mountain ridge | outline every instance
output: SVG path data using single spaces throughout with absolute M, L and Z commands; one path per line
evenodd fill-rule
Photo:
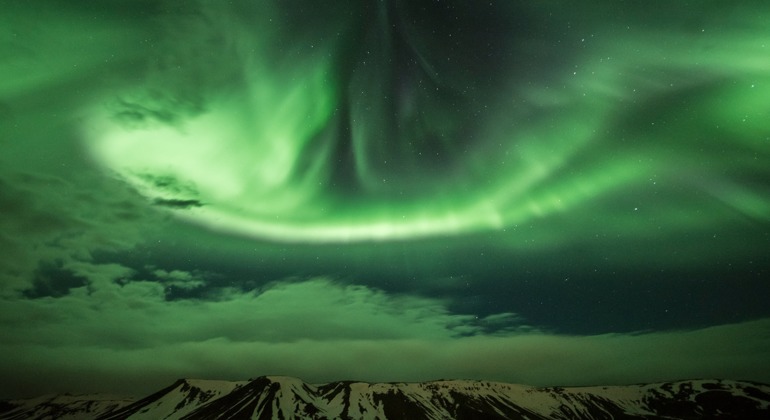
M 381 382 L 339 381 L 322 384 L 309 384 L 297 378 L 285 376 L 262 376 L 246 381 L 231 381 L 182 379 L 146 397 L 133 400 L 85 395 L 80 396 L 62 395 L 5 401 L 0 404 L 0 419 L 35 419 L 54 418 L 75 420 L 160 419 L 475 419 L 647 419 L 660 418 L 677 419 L 710 418 L 748 420 L 770 418 L 770 385 L 755 382 L 713 379 L 703 379 L 628 385 L 565 387 L 540 387 L 481 380 L 440 380 L 425 382 Z

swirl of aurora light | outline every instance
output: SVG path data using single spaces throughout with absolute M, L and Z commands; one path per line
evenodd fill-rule
M 469 2 L 351 2 L 344 7 L 305 6 L 302 11 L 280 2 L 210 6 L 160 27 L 156 52 L 145 74 L 95 103 L 86 124 L 87 144 L 94 158 L 155 203 L 165 204 L 178 217 L 209 228 L 269 240 L 297 242 L 380 241 L 512 229 L 535 220 L 572 220 L 570 231 L 560 239 L 583 236 L 594 222 L 610 231 L 644 235 L 651 224 L 638 222 L 639 207 L 658 229 L 703 229 L 724 218 L 724 213 L 699 210 L 723 206 L 752 218 L 769 219 L 770 198 L 730 175 L 730 168 L 740 165 L 743 178 L 761 176 L 770 141 L 766 117 L 770 111 L 770 32 L 761 16 L 734 12 L 744 32 L 712 34 L 698 28 L 640 27 L 590 23 L 609 18 L 600 12 L 574 19 L 549 16 L 547 7 L 509 5 L 478 6 Z M 573 31 L 562 35 L 546 29 L 555 18 Z

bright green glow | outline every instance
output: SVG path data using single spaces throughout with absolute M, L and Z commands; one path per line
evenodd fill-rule
M 649 233 L 650 224 L 666 229 L 707 227 L 723 216 L 721 212 L 699 212 L 708 202 L 678 198 L 675 188 L 705 191 L 708 196 L 750 217 L 766 220 L 770 217 L 770 198 L 727 178 L 705 179 L 729 165 L 714 150 L 731 149 L 730 159 L 754 159 L 753 173 L 764 174 L 770 146 L 770 129 L 766 117 L 770 112 L 770 32 L 749 27 L 744 33 L 684 37 L 674 34 L 617 34 L 624 42 L 613 39 L 597 40 L 573 59 L 574 65 L 548 83 L 528 84 L 513 80 L 490 104 L 489 114 L 474 134 L 481 139 L 470 147 L 455 169 L 429 180 L 411 179 L 421 187 L 421 194 L 397 195 L 400 185 L 392 186 L 376 159 L 379 152 L 398 146 L 404 159 L 420 161 L 399 138 L 388 138 L 388 122 L 375 118 L 388 112 L 376 100 L 368 110 L 366 98 L 387 88 L 380 71 L 353 76 L 353 86 L 370 85 L 371 91 L 341 95 L 345 86 L 335 76 L 335 44 L 319 42 L 313 51 L 290 65 L 269 63 L 267 44 L 274 35 L 267 31 L 263 40 L 253 42 L 252 58 L 241 63 L 242 80 L 238 92 L 224 92 L 210 100 L 205 111 L 173 124 L 145 120 L 131 125 L 96 107 L 90 127 L 89 146 L 95 157 L 151 199 L 198 201 L 203 206 L 175 211 L 178 217 L 214 229 L 271 240 L 305 242 L 378 241 L 505 229 L 556 215 L 584 220 L 601 218 L 603 225 L 619 232 Z M 338 112 L 348 100 L 350 104 L 350 143 L 357 190 L 350 194 L 339 193 L 332 174 L 339 163 L 336 146 L 342 132 Z M 532 120 L 511 112 L 506 98 L 512 98 L 550 116 Z M 624 210 L 612 207 L 613 200 L 630 190 L 651 189 Z M 435 112 L 433 133 L 450 133 L 454 123 Z M 639 127 L 630 133 L 617 128 L 621 122 L 634 122 Z M 639 222 L 637 206 L 645 207 L 648 222 Z M 632 120 L 637 112 L 661 115 Z M 685 107 L 677 108 L 676 99 L 684 97 Z M 407 190 L 411 182 L 398 179 Z M 578 227 L 573 236 L 587 233 Z M 700 95 L 684 93 L 699 88 Z
M 128 131 L 110 121 L 103 127 L 104 138 L 94 144 L 94 152 L 138 187 L 141 192 L 152 197 L 169 198 L 180 197 L 177 190 L 171 195 L 154 181 L 159 177 L 189 186 L 182 197 L 200 199 L 207 203 L 219 203 L 234 208 L 245 208 L 256 214 L 271 214 L 276 211 L 292 211 L 312 196 L 317 184 L 313 184 L 314 172 L 308 174 L 301 192 L 290 188 L 290 176 L 296 171 L 297 159 L 311 137 L 319 130 L 329 116 L 332 95 L 324 86 L 325 70 L 322 65 L 319 70 L 293 85 L 273 83 L 259 79 L 251 81 L 247 91 L 212 105 L 215 110 L 192 119 L 179 126 L 156 123 L 147 123 Z

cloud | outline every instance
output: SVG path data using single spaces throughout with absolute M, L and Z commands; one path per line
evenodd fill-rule
M 11 11 L 0 16 L 0 26 L 7 29 L 0 43 L 4 59 L 0 64 L 0 142 L 3 152 L 0 158 L 0 295 L 62 293 L 68 288 L 53 277 L 43 281 L 40 274 L 57 265 L 65 267 L 72 262 L 90 260 L 94 252 L 128 250 L 142 241 L 148 224 L 163 222 L 158 210 L 148 206 L 146 200 L 96 167 L 82 147 L 84 107 L 100 97 L 137 78 L 147 66 L 147 57 L 157 29 L 151 16 L 158 12 L 159 2 L 146 2 L 138 14 L 122 0 L 94 8 L 74 3 L 64 11 L 51 2 L 45 0 L 33 8 L 19 1 L 8 4 Z M 171 201 L 160 205 L 193 205 Z
M 190 273 L 158 270 L 155 274 L 165 278 L 163 282 L 147 281 L 109 281 L 109 277 L 124 278 L 131 273 L 130 269 L 113 264 L 100 266 L 86 263 L 73 263 L 68 267 L 75 276 L 86 276 L 91 280 L 89 286 L 71 289 L 68 296 L 4 302 L 2 323 L 7 343 L 35 342 L 53 347 L 68 343 L 105 348 L 149 347 L 178 342 L 197 342 L 220 338 L 235 342 L 293 342 L 300 339 L 321 340 L 346 339 L 392 339 L 413 338 L 444 339 L 456 336 L 480 333 L 482 329 L 473 325 L 476 321 L 475 316 L 451 314 L 440 300 L 405 295 L 395 296 L 362 286 L 344 286 L 323 277 L 302 282 L 278 282 L 260 292 L 244 293 L 227 289 L 214 301 L 192 300 L 166 300 L 165 286 L 168 278 L 173 282 L 195 281 Z
M 166 199 L 156 198 L 152 203 L 159 206 L 163 206 L 175 209 L 186 209 L 203 206 L 202 202 L 198 200 L 190 199 Z
M 217 300 L 164 300 L 164 284 L 152 281 L 114 281 L 133 274 L 126 266 L 82 264 L 70 266 L 74 273 L 90 278 L 90 287 L 76 288 L 67 296 L 1 302 L 0 324 L 5 336 L 0 348 L 0 375 L 15 379 L 0 387 L 0 396 L 68 391 L 105 391 L 140 394 L 150 392 L 179 377 L 241 379 L 266 374 L 290 374 L 312 382 L 351 379 L 374 381 L 412 381 L 442 378 L 474 378 L 542 385 L 620 384 L 697 377 L 719 377 L 770 381 L 770 365 L 765 358 L 770 348 L 770 319 L 687 331 L 581 336 L 557 335 L 526 327 L 515 314 L 497 314 L 481 320 L 471 315 L 450 313 L 442 300 L 406 295 L 391 295 L 369 287 L 344 285 L 325 278 L 279 282 L 254 293 L 223 292 Z M 162 278 L 194 279 L 190 273 L 157 271 Z
M 166 286 L 179 288 L 185 290 L 192 290 L 206 285 L 206 281 L 202 279 L 203 276 L 198 273 L 193 273 L 185 271 L 179 270 L 166 271 L 161 269 L 153 270 L 153 274 L 160 279 Z
M 45 286 L 50 291 L 56 290 L 59 294 L 64 293 L 67 285 L 60 285 L 60 276 L 50 275 L 52 267 L 59 267 L 58 274 L 67 274 L 68 264 L 80 261 L 90 261 L 95 251 L 112 252 L 129 249 L 144 241 L 150 225 L 162 228 L 165 218 L 147 206 L 145 200 L 128 189 L 101 175 L 84 170 L 85 175 L 66 179 L 44 173 L 0 171 L 0 206 L 3 216 L 0 220 L 0 243 L 4 252 L 0 255 L 0 293 L 8 295 Z M 78 282 L 69 281 L 68 286 Z
M 572 385 L 621 384 L 704 377 L 749 379 L 767 382 L 770 376 L 766 355 L 769 346 L 770 319 L 692 331 L 630 335 L 605 335 L 582 337 L 529 334 L 501 337 L 476 336 L 458 339 L 424 339 L 416 338 L 383 340 L 363 339 L 305 340 L 277 343 L 255 342 L 235 342 L 221 337 L 204 341 L 169 343 L 150 348 L 107 348 L 70 345 L 53 348 L 41 345 L 0 344 L 0 356 L 14 362 L 0 366 L 0 374 L 15 379 L 0 390 L 3 395 L 38 394 L 45 391 L 75 390 L 82 392 L 103 391 L 144 394 L 159 389 L 179 377 L 242 379 L 267 374 L 293 375 L 315 383 L 344 379 L 372 381 L 414 381 L 444 378 L 464 378 L 494 380 L 537 385 Z
M 87 285 L 87 278 L 76 275 L 70 270 L 63 267 L 61 261 L 55 263 L 45 262 L 41 262 L 40 267 L 36 270 L 33 280 L 33 288 L 25 290 L 24 295 L 33 298 L 46 297 L 44 296 L 59 297 L 68 294 L 70 289 Z

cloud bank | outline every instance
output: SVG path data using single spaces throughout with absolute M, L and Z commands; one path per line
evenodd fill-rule
M 583 336 L 558 335 L 529 326 L 512 314 L 499 314 L 483 319 L 471 315 L 451 313 L 440 299 L 392 295 L 364 286 L 347 286 L 326 278 L 278 282 L 252 294 L 222 292 L 217 300 L 165 300 L 162 283 L 133 280 L 122 285 L 112 280 L 132 274 L 125 267 L 83 265 L 72 269 L 91 280 L 88 287 L 74 288 L 66 297 L 5 301 L 0 308 L 0 326 L 4 332 L 0 358 L 16 362 L 0 366 L 0 375 L 14 378 L 14 384 L 4 384 L 0 390 L 3 397 L 75 390 L 140 394 L 150 392 L 180 377 L 240 379 L 268 374 L 295 375 L 313 383 L 346 379 L 370 381 L 414 381 L 444 378 L 474 378 L 542 385 L 622 384 L 683 378 L 722 377 L 769 381 L 770 319 L 693 330 Z

